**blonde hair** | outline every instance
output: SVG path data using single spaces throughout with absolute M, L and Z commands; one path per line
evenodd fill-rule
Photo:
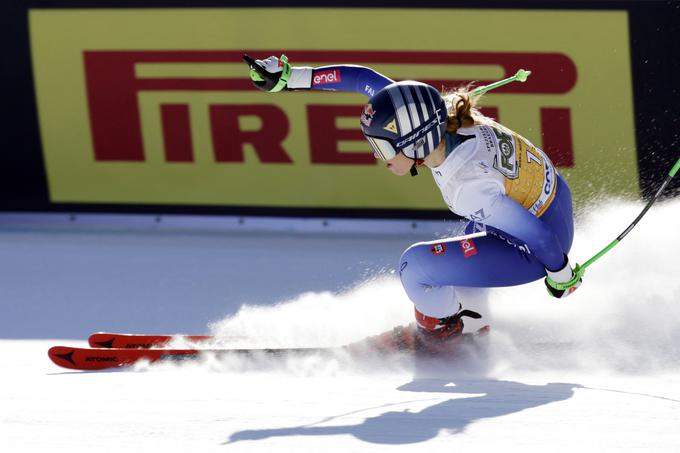
M 485 116 L 478 110 L 477 105 L 482 96 L 471 96 L 472 83 L 467 85 L 459 87 L 456 89 L 444 92 L 442 96 L 446 104 L 448 113 L 447 132 L 452 133 L 456 133 L 459 128 L 473 126 L 477 124 L 485 124 L 494 123 L 493 119 Z

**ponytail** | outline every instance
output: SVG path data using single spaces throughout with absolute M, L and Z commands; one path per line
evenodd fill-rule
M 476 106 L 480 98 L 479 96 L 472 97 L 470 93 L 472 84 L 444 93 L 443 97 L 447 105 L 448 113 L 447 132 L 455 134 L 459 128 L 470 127 L 482 123 L 487 123 L 493 120 L 480 113 Z

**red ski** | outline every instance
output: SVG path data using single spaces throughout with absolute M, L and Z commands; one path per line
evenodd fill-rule
M 310 354 L 329 354 L 342 351 L 358 356 L 368 353 L 417 353 L 427 355 L 447 355 L 456 354 L 461 344 L 474 344 L 478 338 L 486 336 L 489 332 L 489 326 L 485 326 L 472 333 L 465 333 L 456 341 L 432 348 L 420 342 L 413 333 L 414 325 L 396 328 L 389 332 L 338 348 L 291 348 L 269 349 L 179 349 L 163 348 L 171 339 L 178 338 L 197 343 L 213 340 L 211 336 L 134 335 L 130 334 L 97 333 L 90 336 L 89 341 L 93 348 L 79 348 L 59 346 L 52 347 L 48 352 L 49 357 L 56 365 L 66 368 L 78 370 L 100 370 L 130 366 L 141 361 L 155 362 L 164 361 L 175 361 L 198 358 L 203 354 L 224 355 L 228 354 L 251 355 L 262 354 L 276 356 L 284 356 Z
M 154 362 L 165 361 L 178 361 L 197 358 L 204 354 L 224 355 L 228 354 L 251 355 L 257 354 L 276 355 L 295 355 L 327 353 L 337 350 L 332 348 L 301 348 L 279 349 L 125 349 L 115 348 L 83 348 L 56 346 L 49 349 L 48 356 L 56 365 L 66 368 L 77 370 L 102 370 L 130 366 L 142 361 Z
M 98 332 L 89 336 L 89 345 L 93 348 L 105 348 L 109 349 L 113 348 L 132 349 L 148 349 L 154 347 L 164 347 L 174 339 L 178 339 L 191 343 L 204 343 L 215 339 L 211 336 L 195 335 L 156 335 L 128 334 L 101 332 Z
M 166 346 L 173 340 L 179 340 L 185 342 L 198 344 L 209 342 L 216 340 L 215 336 L 203 335 L 163 335 L 133 334 L 102 332 L 98 332 L 90 335 L 88 341 L 91 348 L 103 348 L 110 349 L 114 348 L 129 349 L 142 349 L 157 348 Z M 464 334 L 465 338 L 471 335 L 478 336 L 483 336 L 487 334 L 489 330 L 489 326 L 485 326 L 473 334 Z M 393 332 L 390 332 L 390 338 Z

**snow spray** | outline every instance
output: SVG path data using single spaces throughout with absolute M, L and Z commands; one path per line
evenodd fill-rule
M 626 247 L 621 247 L 601 259 L 602 265 L 592 268 L 579 291 L 566 300 L 549 298 L 541 280 L 520 286 L 486 290 L 460 289 L 464 307 L 479 310 L 485 317 L 480 321 L 492 325 L 485 370 L 570 370 L 574 369 L 603 370 L 613 369 L 635 373 L 680 367 L 680 303 L 676 300 L 680 289 L 680 268 L 675 253 L 680 247 L 680 199 L 661 203 L 652 210 L 629 238 Z M 244 305 L 235 315 L 211 325 L 212 332 L 232 347 L 309 347 L 336 346 L 355 341 L 413 321 L 413 306 L 404 293 L 396 274 L 392 271 L 369 280 L 343 293 L 306 293 L 272 306 Z M 588 208 L 588 213 L 577 218 L 575 242 L 571 254 L 578 256 L 588 255 L 640 210 L 640 202 L 606 200 Z

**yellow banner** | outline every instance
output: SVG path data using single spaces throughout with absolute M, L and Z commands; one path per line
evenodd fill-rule
M 474 79 L 483 84 L 512 75 L 519 67 L 535 71 L 525 84 L 512 84 L 484 97 L 483 109 L 545 150 L 569 181 L 577 204 L 602 191 L 612 194 L 637 196 L 638 188 L 627 17 L 624 11 L 579 11 L 360 9 L 226 9 L 31 10 L 29 15 L 33 63 L 43 147 L 52 202 L 119 203 L 324 208 L 447 209 L 425 169 L 419 178 L 397 178 L 375 161 L 359 130 L 358 118 L 366 98 L 360 94 L 307 91 L 266 94 L 252 88 L 241 55 L 244 51 L 257 58 L 285 52 L 293 65 L 362 64 L 396 79 L 415 79 L 451 88 Z M 334 79 L 337 75 L 330 71 L 318 75 L 317 84 Z

